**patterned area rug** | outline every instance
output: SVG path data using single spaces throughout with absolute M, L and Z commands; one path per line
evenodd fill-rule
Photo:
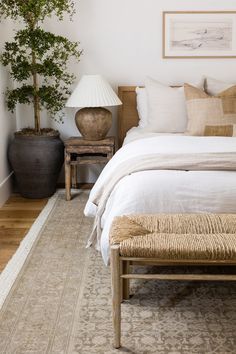
M 86 240 L 92 226 L 92 220 L 83 217 L 83 208 L 87 198 L 87 193 L 79 193 L 69 202 L 64 201 L 64 194 L 60 195 L 49 218 L 39 236 L 0 313 L 0 353 L 34 354 L 53 353 L 105 354 L 122 353 L 146 354 L 150 353 L 167 354 L 179 354 L 206 353 L 223 354 L 236 352 L 236 283 L 207 283 L 155 281 L 133 283 L 133 288 L 135 295 L 122 305 L 122 339 L 123 347 L 119 350 L 112 349 L 111 297 L 109 268 L 104 266 L 99 253 L 91 249 L 85 249 Z

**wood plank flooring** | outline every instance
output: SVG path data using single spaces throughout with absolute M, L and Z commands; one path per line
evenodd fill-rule
M 21 241 L 27 233 L 31 226 L 42 210 L 47 203 L 48 199 L 35 200 L 30 199 L 26 199 L 18 195 L 12 195 L 2 208 L 0 208 L 0 272 L 3 270 L 7 263 L 13 255 L 17 249 Z

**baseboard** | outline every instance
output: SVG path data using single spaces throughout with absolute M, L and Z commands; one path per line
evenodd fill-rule
M 12 178 L 13 172 L 11 172 L 0 184 L 0 207 L 5 203 L 10 196 L 12 192 Z

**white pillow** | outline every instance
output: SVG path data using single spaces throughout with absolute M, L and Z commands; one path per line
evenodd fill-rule
M 147 96 L 148 122 L 147 129 L 153 132 L 162 133 L 182 133 L 186 131 L 187 125 L 187 113 L 185 100 L 184 87 L 172 88 L 168 86 L 162 84 L 150 78 L 147 78 L 145 84 Z M 200 83 L 194 85 L 200 88 L 203 86 L 203 82 L 202 79 Z
M 137 109 L 139 117 L 139 127 L 143 128 L 147 126 L 148 120 L 148 112 L 147 101 L 147 97 L 146 88 L 144 88 L 136 87 L 136 93 L 137 105 Z
M 205 80 L 205 88 L 206 92 L 212 96 L 216 96 L 218 93 L 222 92 L 235 85 L 236 84 L 232 84 L 217 80 L 212 78 L 206 77 Z

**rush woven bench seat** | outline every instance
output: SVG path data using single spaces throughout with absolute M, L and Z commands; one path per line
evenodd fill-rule
M 121 301 L 124 299 L 129 299 L 129 279 L 186 280 L 199 280 L 236 281 L 236 275 L 232 274 L 178 274 L 159 274 L 138 274 L 130 271 L 136 265 L 163 265 L 167 266 L 200 265 L 236 265 L 236 214 L 158 214 L 154 215 L 128 215 L 115 218 L 112 225 L 110 233 L 111 259 L 112 290 L 113 306 L 114 346 L 120 348 L 121 324 Z
M 110 245 L 119 244 L 120 252 L 120 256 L 133 257 L 148 257 L 161 259 L 182 260 L 227 260 L 236 258 L 236 215 L 216 215 L 196 214 L 198 215 L 186 214 L 177 215 L 145 215 L 125 216 L 116 218 L 113 224 L 110 235 Z

